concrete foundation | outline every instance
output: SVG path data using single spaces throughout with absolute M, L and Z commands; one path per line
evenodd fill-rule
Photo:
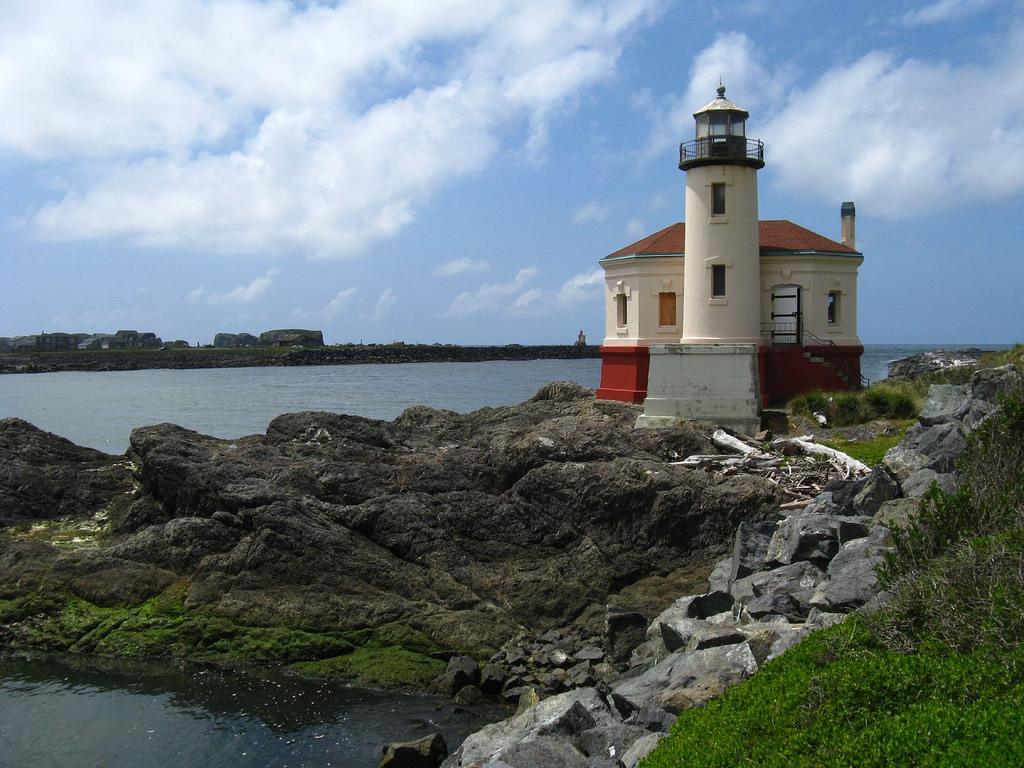
M 644 412 L 637 420 L 637 428 L 671 426 L 686 420 L 706 422 L 752 436 L 760 430 L 761 399 L 758 372 L 758 344 L 656 344 L 649 347 L 650 364 L 647 397 L 644 401 Z

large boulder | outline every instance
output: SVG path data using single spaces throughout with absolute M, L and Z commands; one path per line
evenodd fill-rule
M 469 736 L 458 749 L 443 764 L 444 768 L 465 768 L 481 765 L 491 760 L 504 760 L 506 751 L 512 759 L 524 743 L 545 740 L 542 745 L 560 741 L 567 747 L 559 753 L 563 758 L 574 753 L 582 757 L 579 746 L 583 733 L 597 727 L 609 726 L 621 722 L 621 718 L 611 709 L 594 688 L 583 688 L 546 699 L 515 717 L 492 724 Z M 562 765 L 556 760 L 546 765 Z

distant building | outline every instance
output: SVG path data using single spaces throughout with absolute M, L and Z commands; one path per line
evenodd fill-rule
M 316 330 L 294 329 L 280 329 L 261 333 L 259 340 L 261 346 L 279 346 L 283 347 L 302 346 L 324 346 L 322 331 Z
M 216 348 L 236 348 L 258 346 L 260 342 L 260 338 L 248 333 L 239 333 L 235 334 L 229 333 L 217 333 L 214 338 L 213 346 Z

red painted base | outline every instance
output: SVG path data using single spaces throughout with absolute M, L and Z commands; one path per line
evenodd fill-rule
M 598 399 L 619 401 L 633 403 L 642 403 L 646 397 L 649 369 L 649 352 L 647 346 L 601 346 L 600 350 L 602 359 L 601 383 L 596 395 Z
M 785 401 L 803 393 L 817 389 L 828 390 L 855 390 L 860 388 L 862 346 L 806 346 L 802 347 L 762 347 L 760 351 L 760 367 L 762 400 L 766 405 Z
M 782 402 L 806 392 L 816 390 L 854 390 L 860 388 L 862 346 L 810 346 L 806 347 L 761 347 L 759 351 L 759 373 L 762 402 L 766 405 Z M 646 397 L 650 362 L 648 346 L 602 346 L 600 350 L 602 358 L 601 383 L 597 393 L 597 399 L 637 403 L 642 403 Z

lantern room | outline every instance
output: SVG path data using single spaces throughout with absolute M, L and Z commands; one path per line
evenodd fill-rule
M 694 114 L 696 125 L 696 140 L 681 144 L 679 168 L 685 171 L 699 165 L 733 160 L 758 169 L 764 166 L 763 145 L 759 140 L 748 141 L 745 132 L 745 124 L 749 113 L 726 98 L 724 85 L 718 85 L 717 98 Z

